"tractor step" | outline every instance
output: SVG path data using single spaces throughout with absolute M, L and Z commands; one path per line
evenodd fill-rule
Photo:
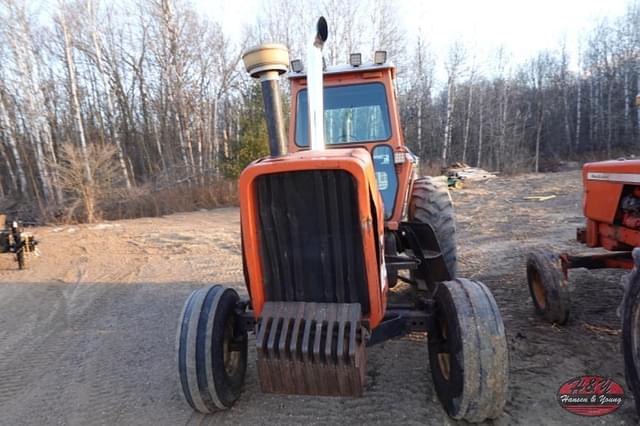
M 365 342 L 366 330 L 361 323 L 361 307 L 359 303 L 266 302 L 259 320 L 256 340 L 258 372 L 262 391 L 268 393 L 335 396 L 361 396 L 365 381 L 366 369 Z

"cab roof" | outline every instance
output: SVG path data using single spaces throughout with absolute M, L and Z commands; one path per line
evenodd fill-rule
M 359 66 L 353 66 L 349 64 L 342 64 L 326 67 L 323 71 L 323 75 L 340 74 L 355 72 L 372 71 L 391 69 L 392 70 L 396 68 L 392 63 L 388 62 L 381 64 L 376 64 L 372 62 L 364 63 Z M 299 72 L 288 71 L 287 76 L 290 79 L 306 78 L 306 69 Z

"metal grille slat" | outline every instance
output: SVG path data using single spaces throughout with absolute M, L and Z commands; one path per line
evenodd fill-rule
M 270 207 L 273 222 L 277 230 L 274 234 L 275 245 L 278 255 L 278 263 L 282 285 L 280 286 L 280 294 L 286 300 L 292 300 L 294 297 L 295 289 L 292 274 L 292 247 L 290 243 L 291 239 L 290 235 L 291 231 L 291 227 L 286 216 L 287 208 L 286 204 L 282 208 L 272 203 Z M 275 185 L 271 185 L 272 199 L 275 199 L 287 201 L 287 196 L 284 185 L 285 177 L 281 175 L 277 175 L 274 180 Z M 296 194 L 288 194 L 290 198 Z
M 333 283 L 332 287 L 335 299 L 339 303 L 343 303 L 345 299 L 344 285 L 345 279 L 343 272 L 343 252 L 340 246 L 340 241 L 342 238 L 338 235 L 333 234 L 330 239 L 331 241 L 331 256 Z M 325 188 L 327 192 L 327 197 L 329 205 L 328 214 L 331 229 L 341 230 L 341 221 L 338 196 L 339 196 L 335 174 L 327 174 L 327 184 Z
M 304 267 L 301 256 L 295 255 L 292 257 L 293 265 L 293 276 L 295 288 L 295 298 L 292 300 L 304 300 L 305 290 L 305 283 L 303 271 L 303 267 Z M 300 233 L 300 222 L 297 215 L 288 215 L 290 230 L 290 243 L 294 254 L 302 252 L 302 243 Z M 295 191 L 295 187 L 291 179 L 284 179 L 285 194 L 293 194 Z
M 321 270 L 323 285 L 321 289 L 324 294 L 322 298 L 314 296 L 314 300 L 326 300 L 328 301 L 333 300 L 332 291 L 333 283 L 331 282 L 330 263 L 330 252 L 328 240 L 329 229 L 327 223 L 327 212 L 328 208 L 322 206 L 330 207 L 327 203 L 325 192 L 326 185 L 323 178 L 325 174 L 320 171 L 314 171 L 314 191 L 316 195 L 316 200 L 318 208 L 316 211 L 318 216 L 317 221 L 319 227 L 318 230 Z
M 345 280 L 346 284 L 347 296 L 351 300 L 357 292 L 355 280 L 356 272 L 354 262 L 355 264 L 354 246 L 352 238 L 343 238 L 341 241 L 344 247 L 343 251 L 346 257 L 346 275 Z M 346 218 L 348 218 L 354 215 L 353 206 L 349 203 L 343 202 L 340 207 L 341 211 L 342 227 L 341 231 L 343 234 L 347 234 L 348 230 L 345 223 Z M 348 183 L 342 180 L 338 187 L 340 192 L 346 191 Z M 357 211 L 355 213 L 357 216 Z
M 264 282 L 281 282 L 279 274 L 280 269 L 277 263 L 277 248 L 274 238 L 276 232 L 276 228 L 271 216 L 270 208 L 260 208 L 259 213 L 261 225 L 261 240 L 263 248 L 261 252 L 261 256 L 263 267 Z M 268 300 L 280 300 L 282 297 L 279 291 L 281 287 L 269 285 L 265 287 L 265 293 Z M 268 194 L 272 191 L 270 188 L 272 181 L 265 179 L 261 179 L 257 182 L 259 194 Z

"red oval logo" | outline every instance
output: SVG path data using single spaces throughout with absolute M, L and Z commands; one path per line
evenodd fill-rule
M 594 375 L 588 375 L 574 378 L 562 384 L 558 391 L 557 397 L 560 406 L 569 412 L 578 415 L 592 417 L 606 415 L 616 411 L 622 405 L 624 398 L 624 390 L 621 385 L 616 382 L 612 379 Z

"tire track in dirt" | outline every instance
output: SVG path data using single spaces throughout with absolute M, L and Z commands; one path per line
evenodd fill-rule
M 41 313 L 33 330 L 24 338 L 16 342 L 11 349 L 7 344 L 1 345 L 7 352 L 21 354 L 21 356 L 4 356 L 5 364 L 0 363 L 0 407 L 10 399 L 17 400 L 19 395 L 33 389 L 35 383 L 42 380 L 42 372 L 46 371 L 49 376 L 52 370 L 60 370 L 62 380 L 68 383 L 68 372 L 73 370 L 73 366 L 78 360 L 78 351 L 86 350 L 88 341 L 95 340 L 95 318 L 102 318 L 102 326 L 105 318 L 109 316 L 113 300 L 118 298 L 118 291 L 113 289 L 113 285 L 103 284 L 83 283 L 88 276 L 87 257 L 81 257 L 75 272 L 69 271 L 78 278 L 74 285 L 34 285 L 27 291 L 23 292 L 37 308 L 32 310 Z M 97 377 L 91 379 L 101 384 L 102 388 L 98 392 L 89 393 L 93 406 L 102 412 L 111 412 L 116 405 L 109 396 L 118 387 L 114 387 L 109 370 L 103 370 L 101 365 L 94 369 Z M 125 279 L 132 274 L 127 271 L 120 271 L 95 276 L 99 279 L 107 277 Z M 32 332 L 51 324 L 52 328 L 46 335 L 34 336 Z M 94 423 L 87 418 L 75 424 L 88 424 Z M 32 292 L 41 293 L 43 298 L 32 298 Z M 39 309 L 42 304 L 45 310 Z M 128 291 L 124 286 L 120 289 Z M 58 368 L 66 365 L 67 368 Z
M 130 372 L 127 368 L 127 355 L 135 347 L 136 339 L 131 339 L 125 320 L 135 320 L 137 309 L 126 309 L 139 287 L 126 285 L 138 278 L 146 257 L 134 261 L 129 257 L 125 257 L 118 268 L 98 270 L 89 277 L 97 282 L 114 283 L 112 284 L 90 284 L 76 287 L 74 293 L 78 300 L 76 304 L 80 310 L 75 322 L 86 325 L 79 331 L 85 335 L 91 335 L 93 330 L 98 332 L 92 336 L 81 356 L 83 360 L 74 375 L 73 382 L 83 384 L 83 392 L 73 398 L 81 406 L 71 412 L 75 414 L 69 419 L 71 424 L 88 425 L 106 425 L 119 423 L 123 407 L 130 398 L 141 390 L 129 379 Z M 128 347 L 124 350 L 118 349 L 124 343 Z
M 132 388 L 127 386 L 120 373 L 119 362 L 121 356 L 119 352 L 112 353 L 113 349 L 117 351 L 117 341 L 129 338 L 120 324 L 120 319 L 118 315 L 119 307 L 132 291 L 133 288 L 116 284 L 104 286 L 109 289 L 95 296 L 91 295 L 90 301 L 83 301 L 85 306 L 77 322 L 85 325 L 78 331 L 88 338 L 85 348 L 78 354 L 81 360 L 78 369 L 71 378 L 71 382 L 82 384 L 82 395 L 77 395 L 75 399 L 80 406 L 77 414 L 69 419 L 72 424 L 92 424 L 100 425 L 112 424 L 120 411 L 124 395 L 130 394 Z
M 27 297 L 31 303 L 36 305 L 30 308 L 43 314 L 35 322 L 33 326 L 22 327 L 18 325 L 12 329 L 24 337 L 14 340 L 13 344 L 3 341 L 2 346 L 3 350 L 0 362 L 0 407 L 10 399 L 17 399 L 39 381 L 43 371 L 47 371 L 51 366 L 56 364 L 64 353 L 69 347 L 74 345 L 73 340 L 69 341 L 70 335 L 66 332 L 66 307 L 62 297 L 63 287 L 55 284 L 53 287 L 41 288 L 33 286 L 27 290 L 30 292 L 41 293 L 42 299 L 31 297 Z M 50 324 L 55 324 L 53 328 L 42 334 L 36 332 L 43 330 Z M 58 302 L 50 305 L 44 305 L 38 302 L 42 300 Z M 22 322 L 18 319 L 17 323 Z

